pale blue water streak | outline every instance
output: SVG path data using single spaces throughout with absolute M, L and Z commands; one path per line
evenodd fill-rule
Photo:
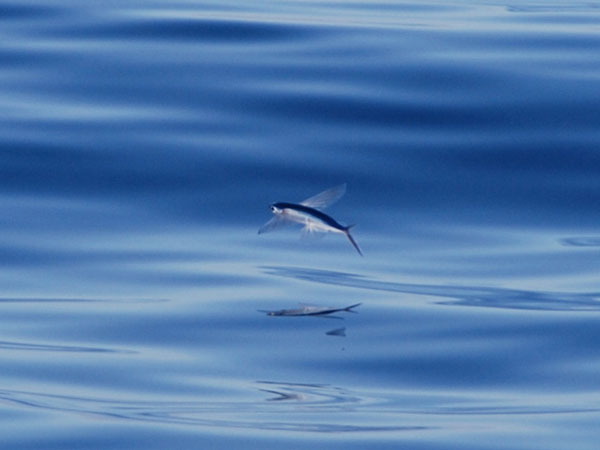
M 0 427 L 5 448 L 327 448 L 596 449 L 600 411 L 600 282 L 600 153 L 600 7 L 594 2 L 494 2 L 481 0 L 456 2 L 240 2 L 158 1 L 82 2 L 0 2 L 0 357 Z M 342 235 L 301 241 L 299 229 L 257 236 L 273 201 L 296 202 L 345 181 L 349 192 L 327 212 L 343 224 L 358 224 L 352 231 L 366 256 L 362 259 Z M 338 307 L 362 303 L 354 312 L 333 317 L 270 317 L 258 311 L 297 308 L 299 303 Z

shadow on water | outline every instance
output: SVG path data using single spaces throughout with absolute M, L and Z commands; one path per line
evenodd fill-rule
M 374 280 L 358 274 L 308 268 L 285 266 L 262 266 L 261 268 L 266 274 L 325 284 L 377 291 L 381 291 L 440 297 L 448 300 L 440 300 L 438 304 L 543 311 L 600 311 L 600 292 L 575 293 L 525 290 L 479 286 L 465 286 L 416 284 Z
M 325 333 L 326 335 L 331 336 L 346 337 L 346 327 L 343 327 L 339 328 L 333 329 Z

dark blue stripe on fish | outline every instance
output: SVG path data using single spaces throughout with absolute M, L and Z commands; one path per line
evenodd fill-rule
M 331 217 L 324 213 L 314 208 L 298 204 L 283 202 L 279 202 L 272 205 L 280 209 L 290 209 L 303 212 L 321 220 L 323 222 L 333 227 L 342 230 L 348 228 L 340 224 L 335 220 Z

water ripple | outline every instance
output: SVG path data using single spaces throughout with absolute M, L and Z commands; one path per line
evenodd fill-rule
M 238 402 L 174 401 L 169 402 L 153 401 L 132 401 L 103 398 L 90 398 L 75 396 L 44 394 L 39 392 L 0 390 L 0 400 L 15 403 L 19 405 L 33 408 L 88 415 L 96 415 L 120 420 L 124 419 L 137 421 L 222 428 L 233 428 L 278 431 L 293 431 L 327 433 L 400 431 L 426 430 L 431 427 L 416 425 L 401 426 L 397 425 L 370 425 L 347 423 L 335 423 L 334 416 L 328 415 L 329 423 L 321 416 L 306 418 L 295 409 L 282 412 L 287 413 L 283 418 L 281 408 L 272 408 L 273 403 Z M 309 385 L 303 385 L 306 390 L 314 391 L 316 387 Z M 234 414 L 238 419 L 231 419 Z
M 6 341 L 0 341 L 0 349 L 5 350 L 13 350 L 22 351 L 26 350 L 31 351 L 71 352 L 80 353 L 125 353 L 132 354 L 137 352 L 127 350 L 120 350 L 97 347 L 92 347 L 65 345 L 56 345 L 7 341 Z
M 218 428 L 325 433 L 384 432 L 420 432 L 455 427 L 449 422 L 441 425 L 436 416 L 452 417 L 456 416 L 477 418 L 482 415 L 510 416 L 561 414 L 594 414 L 600 411 L 597 407 L 589 406 L 587 402 L 580 403 L 578 407 L 569 406 L 582 399 L 569 398 L 570 402 L 562 403 L 565 399 L 556 397 L 551 400 L 536 398 L 516 398 L 499 400 L 464 394 L 450 394 L 427 392 L 409 392 L 361 393 L 325 384 L 311 384 L 265 381 L 259 381 L 251 388 L 270 395 L 267 399 L 261 400 L 206 401 L 202 399 L 181 401 L 139 401 L 110 398 L 48 394 L 34 391 L 12 390 L 0 390 L 0 400 L 31 408 L 76 414 L 93 415 L 121 420 Z M 355 423 L 357 416 L 362 423 Z
M 582 236 L 578 237 L 573 237 L 565 238 L 560 241 L 563 245 L 567 246 L 580 247 L 600 247 L 600 237 L 594 236 Z
M 347 404 L 356 404 L 361 402 L 361 398 L 345 389 L 325 384 L 313 384 L 295 383 L 271 381 L 258 381 L 259 386 L 265 386 L 259 389 L 261 391 L 275 395 L 275 397 L 269 398 L 266 401 L 295 401 L 313 405 L 332 405 L 343 406 Z
M 28 19 L 45 18 L 51 17 L 57 14 L 59 8 L 54 8 L 46 6 L 36 5 L 24 5 L 18 2 L 14 3 L 3 3 L 0 7 L 0 21 L 24 20 Z
M 147 303 L 168 302 L 169 300 L 165 299 L 137 298 L 139 299 L 133 298 L 79 298 L 75 297 L 71 298 L 63 297 L 65 298 L 53 297 L 0 297 L 0 304 L 5 303 L 15 303 L 19 304 L 36 303 L 52 304 L 61 303 L 111 303 L 126 304 Z
M 525 290 L 479 286 L 467 286 L 415 284 L 373 280 L 358 274 L 344 272 L 287 266 L 264 266 L 260 268 L 267 274 L 332 285 L 379 291 L 383 291 L 440 297 L 451 299 L 438 302 L 439 304 L 543 311 L 600 311 L 600 292 L 575 293 Z
M 255 42 L 278 41 L 303 38 L 308 36 L 308 29 L 275 23 L 266 23 L 237 20 L 192 19 L 188 18 L 167 19 L 162 18 L 158 20 L 132 20 L 112 25 L 100 25 L 68 31 L 69 37 L 90 38 L 104 38 L 149 41 L 162 40 L 171 41 L 208 42 L 212 44 L 225 42 L 230 43 L 242 43 L 247 44 Z

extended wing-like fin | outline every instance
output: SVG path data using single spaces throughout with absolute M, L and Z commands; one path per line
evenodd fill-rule
M 346 190 L 346 183 L 342 184 L 324 191 L 301 202 L 301 205 L 307 206 L 313 208 L 320 209 L 324 209 L 338 200 L 345 194 Z
M 276 215 L 258 229 L 258 234 L 261 234 L 275 230 L 289 224 L 289 221 L 283 218 L 278 215 Z

